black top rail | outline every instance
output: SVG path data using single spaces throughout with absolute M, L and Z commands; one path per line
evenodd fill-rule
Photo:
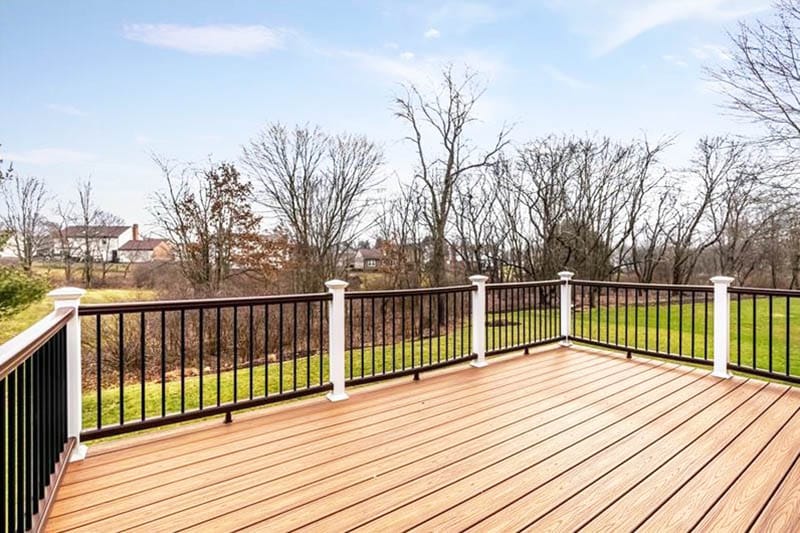
M 516 289 L 532 287 L 543 287 L 560 285 L 564 283 L 562 280 L 545 280 L 543 281 L 510 282 L 496 283 L 487 283 L 487 289 Z
M 663 284 L 638 283 L 630 282 L 622 282 L 587 280 L 575 279 L 570 282 L 570 284 L 605 288 L 607 287 L 624 289 L 653 290 L 675 291 L 713 292 L 713 286 L 709 285 L 685 285 Z
M 727 292 L 734 294 L 773 296 L 800 297 L 800 290 L 768 288 L 756 288 L 735 286 L 737 287 L 729 287 Z
M 326 301 L 332 298 L 330 293 L 307 293 L 309 294 L 279 295 L 248 297 L 197 299 L 133 302 L 119 303 L 93 304 L 81 305 L 79 309 L 79 315 L 83 316 L 156 311 L 171 311 L 209 309 L 228 307 L 259 306 L 286 303 L 300 303 Z
M 470 285 L 459 285 L 455 286 L 442 287 L 388 290 L 360 291 L 345 292 L 345 299 L 361 299 L 384 298 L 410 296 L 415 296 L 433 294 L 439 294 L 458 293 L 466 291 L 476 291 L 478 286 Z

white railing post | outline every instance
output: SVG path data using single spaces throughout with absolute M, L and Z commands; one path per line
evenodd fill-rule
M 571 346 L 570 337 L 570 328 L 572 308 L 572 301 L 571 292 L 572 288 L 571 283 L 574 273 L 569 271 L 563 271 L 558 273 L 560 279 L 562 283 L 560 293 L 560 334 L 562 338 L 559 345 L 566 346 Z
M 81 297 L 86 293 L 83 289 L 70 287 L 63 287 L 50 292 L 47 296 L 54 300 L 54 309 L 73 308 L 75 313 L 66 325 L 67 345 L 67 433 L 68 437 L 77 439 L 69 461 L 83 460 L 87 452 L 87 446 L 80 444 L 80 434 L 82 427 L 82 383 L 81 360 L 81 327 L 78 312 Z
M 713 312 L 714 316 L 713 339 L 713 370 L 712 375 L 721 378 L 729 378 L 732 376 L 727 372 L 727 367 L 729 355 L 729 333 L 730 329 L 729 319 L 730 309 L 728 288 L 735 278 L 724 276 L 716 276 L 709 279 L 714 285 L 714 297 Z
M 330 381 L 333 387 L 332 391 L 327 394 L 327 398 L 333 402 L 344 400 L 350 398 L 345 391 L 345 289 L 349 284 L 341 280 L 331 280 L 324 283 L 332 295 L 332 299 L 329 306 L 328 324 L 329 328 L 329 369 Z
M 486 352 L 485 340 L 486 308 L 486 283 L 489 277 L 482 275 L 473 275 L 468 278 L 477 289 L 472 300 L 472 345 L 473 351 L 476 355 L 476 359 L 470 364 L 474 367 L 480 368 L 488 365 L 485 358 Z

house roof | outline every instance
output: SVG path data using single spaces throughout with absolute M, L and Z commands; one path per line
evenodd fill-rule
M 119 237 L 132 226 L 108 226 L 104 225 L 86 226 L 80 226 L 69 226 L 65 228 L 66 237 L 71 238 L 83 237 L 88 236 L 92 238 L 114 238 Z
M 358 250 L 358 251 L 364 259 L 382 259 L 382 254 L 380 250 L 374 249 L 363 248 Z
M 120 246 L 119 251 L 151 251 L 166 241 L 159 239 L 144 239 L 140 240 L 131 240 Z

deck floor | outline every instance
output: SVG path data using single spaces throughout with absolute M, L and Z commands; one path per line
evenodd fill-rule
M 800 525 L 800 389 L 736 377 L 726 381 L 711 377 L 707 370 L 580 349 L 560 348 L 497 360 L 484 369 L 465 367 L 423 376 L 418 383 L 408 378 L 352 391 L 351 399 L 335 404 L 316 398 L 236 416 L 233 424 L 212 423 L 94 446 L 85 462 L 70 464 L 48 523 L 49 530 L 146 531 L 315 530 L 557 530 L 689 530 L 793 529 Z

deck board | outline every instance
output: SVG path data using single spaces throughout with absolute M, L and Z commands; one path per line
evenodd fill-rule
M 334 403 L 315 398 L 239 415 L 232 424 L 209 423 L 98 445 L 84 462 L 70 465 L 48 522 L 47 530 L 177 530 L 219 531 L 244 528 L 278 531 L 300 528 L 317 531 L 349 529 L 498 530 L 526 528 L 533 530 L 615 529 L 642 524 L 663 530 L 663 526 L 742 529 L 753 523 L 788 528 L 800 517 L 798 442 L 800 438 L 800 391 L 785 386 L 740 378 L 719 381 L 703 369 L 576 348 L 560 348 L 495 360 L 486 368 L 459 367 L 426 375 L 417 383 L 408 378 L 352 390 L 350 401 Z

